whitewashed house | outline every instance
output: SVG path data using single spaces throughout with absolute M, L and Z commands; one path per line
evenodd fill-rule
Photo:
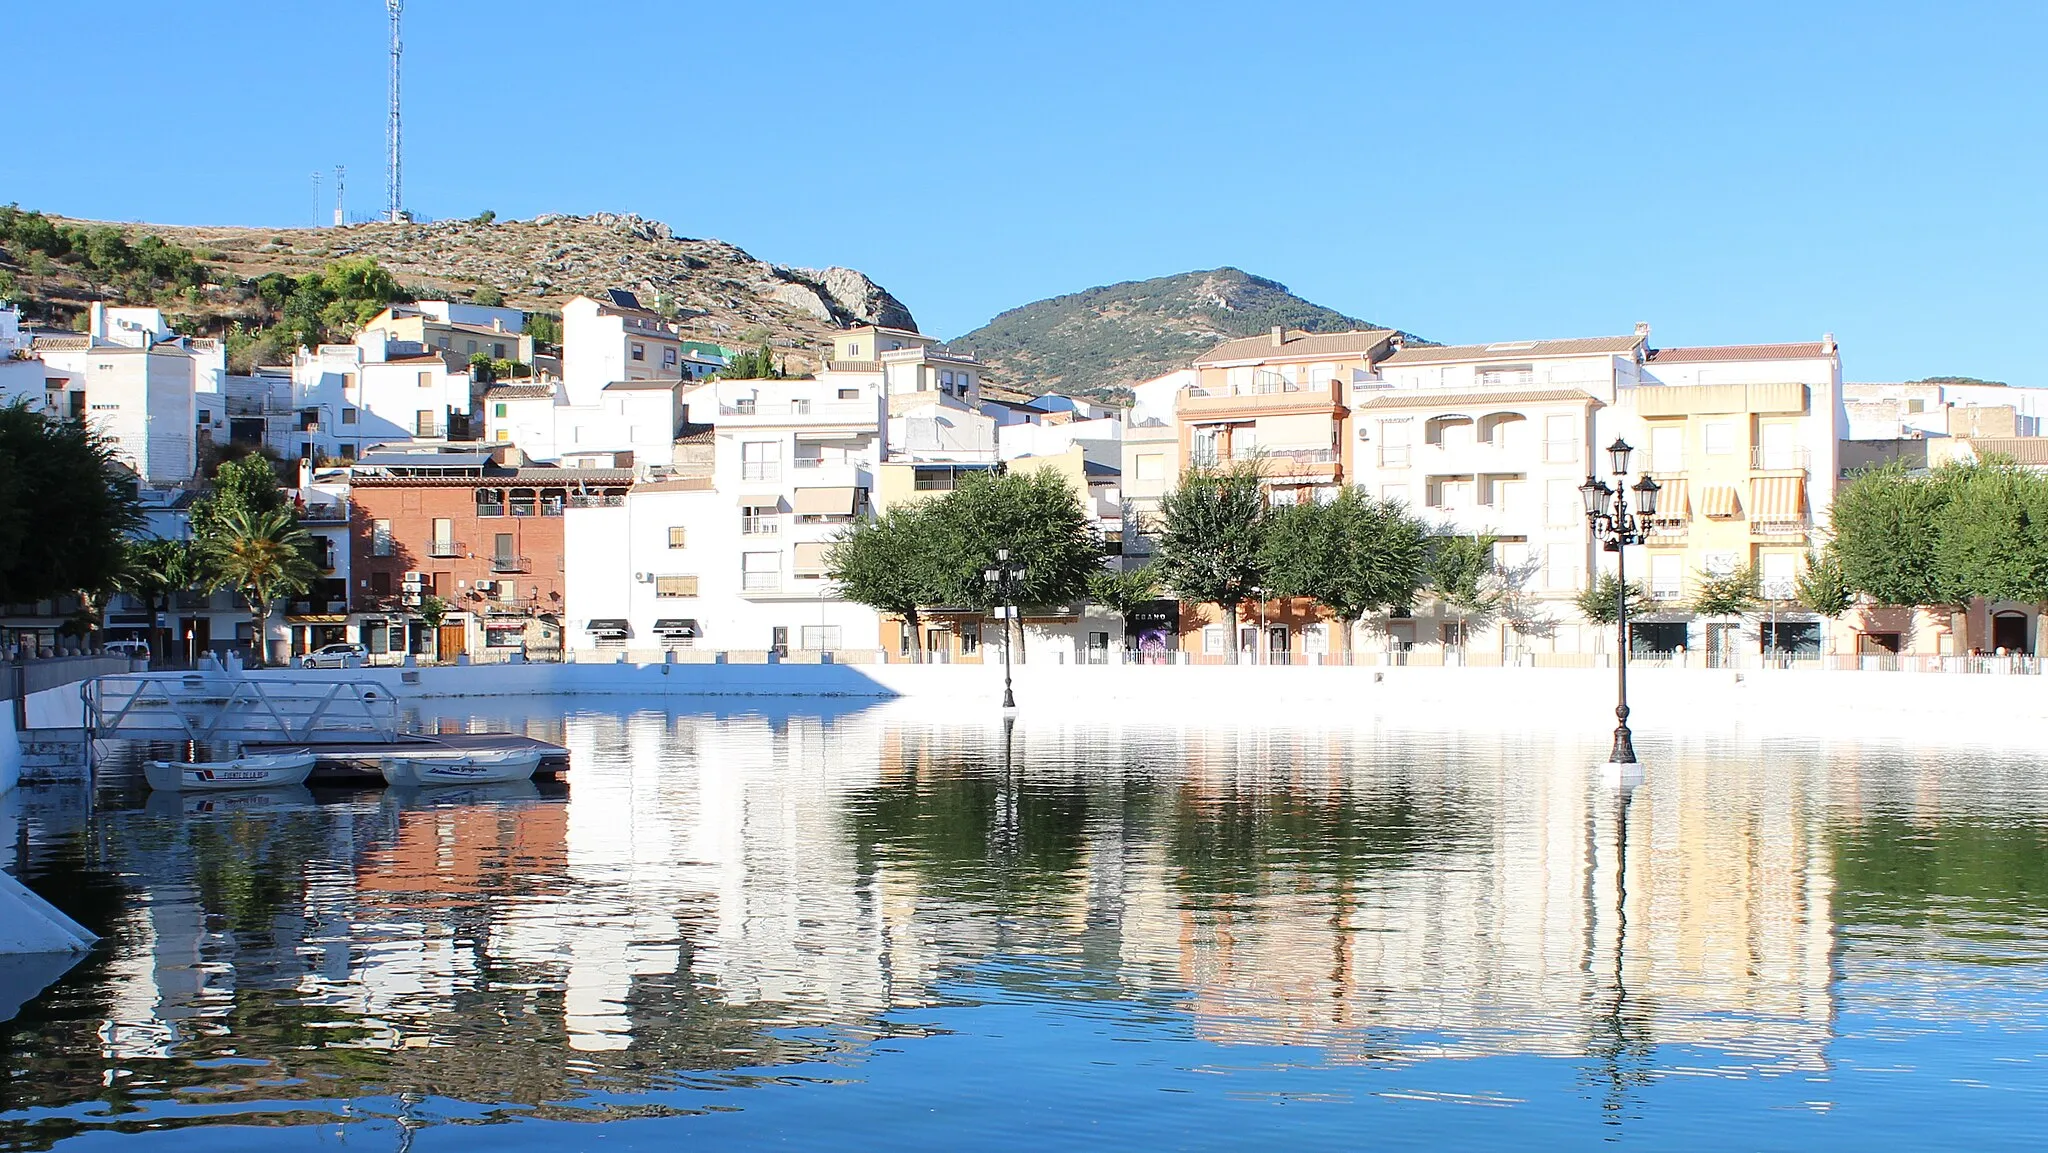
M 288 396 L 273 396 L 266 415 L 266 441 L 283 456 L 315 460 L 354 460 L 369 446 L 412 441 L 468 440 L 473 436 L 472 378 L 468 372 L 451 369 L 443 357 L 414 342 L 393 340 L 385 329 L 368 327 L 350 343 L 299 351 L 292 363 Z

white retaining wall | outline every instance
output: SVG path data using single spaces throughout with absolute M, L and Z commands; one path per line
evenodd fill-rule
M 1433 728 L 1518 726 L 1611 729 L 1615 674 L 1603 669 L 1375 668 L 1256 666 L 1036 666 L 1015 669 L 1015 690 L 1022 711 L 1069 720 L 1302 724 L 1382 723 Z M 1913 673 L 1640 669 L 1630 673 L 1632 723 L 1645 731 L 1721 732 L 1759 727 L 1814 735 L 1892 735 L 1938 742 L 2048 740 L 2048 684 L 2039 677 Z M 998 713 L 1003 675 L 998 665 L 529 664 L 519 665 L 277 672 L 257 675 L 378 681 L 402 698 L 603 694 L 654 698 L 831 697 L 901 701 L 957 717 Z

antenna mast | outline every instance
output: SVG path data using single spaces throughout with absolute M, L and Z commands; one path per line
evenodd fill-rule
M 388 204 L 387 219 L 394 224 L 402 221 L 401 141 L 401 110 L 400 68 L 402 51 L 401 36 L 401 18 L 404 0 L 385 0 L 390 19 L 389 117 L 387 131 Z
M 312 227 L 317 229 L 321 225 L 322 209 L 321 183 L 322 177 L 320 170 L 314 170 L 311 174 L 312 200 L 312 216 L 311 223 Z
M 344 166 L 338 165 L 335 168 L 334 195 L 334 213 L 333 220 L 335 228 L 345 225 L 344 206 Z

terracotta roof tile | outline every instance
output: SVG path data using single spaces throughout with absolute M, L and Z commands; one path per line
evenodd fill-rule
M 1824 343 L 1817 342 L 1655 349 L 1648 351 L 1647 360 L 1653 363 L 1684 363 L 1718 361 L 1819 359 L 1828 356 Z
M 1381 363 L 1393 366 L 1471 361 L 1513 361 L 1554 357 L 1612 354 L 1632 354 L 1643 342 L 1637 335 L 1546 340 L 1498 342 L 1484 345 L 1406 347 Z
M 1392 330 L 1362 330 L 1342 333 L 1312 334 L 1297 329 L 1286 333 L 1282 346 L 1274 346 L 1269 333 L 1226 341 L 1195 360 L 1197 366 L 1222 362 L 1321 356 L 1361 356 L 1370 354 L 1398 334 Z

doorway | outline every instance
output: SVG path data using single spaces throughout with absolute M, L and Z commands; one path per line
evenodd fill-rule
M 444 623 L 438 628 L 437 649 L 437 659 L 444 662 L 453 660 L 466 654 L 467 628 L 466 624 L 456 623 Z
M 1284 626 L 1272 626 L 1267 629 L 1267 662 L 1273 664 L 1288 664 L 1291 658 L 1290 630 Z
M 2025 614 L 2012 611 L 2002 611 L 1993 615 L 1991 623 L 1992 650 L 2009 654 L 2024 654 L 2030 652 L 2028 620 Z

